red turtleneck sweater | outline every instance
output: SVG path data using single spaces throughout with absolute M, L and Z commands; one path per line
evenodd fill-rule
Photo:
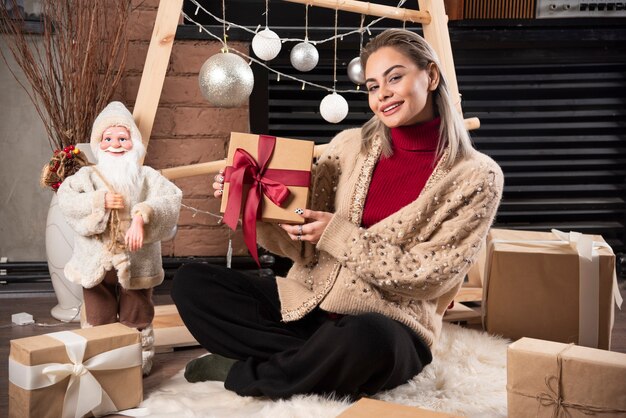
M 392 128 L 391 134 L 393 149 L 393 155 L 389 158 L 381 157 L 374 170 L 365 204 L 362 222 L 362 226 L 367 228 L 392 214 L 413 201 L 417 199 L 434 169 L 435 163 L 435 156 L 439 138 L 440 117 L 431 121 L 415 125 Z

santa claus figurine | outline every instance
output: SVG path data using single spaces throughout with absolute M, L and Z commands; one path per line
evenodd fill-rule
M 155 170 L 141 164 L 145 151 L 140 132 L 127 108 L 121 102 L 112 102 L 96 117 L 89 142 L 98 164 L 83 167 L 75 174 L 67 178 L 57 190 L 60 207 L 68 223 L 76 233 L 73 254 L 64 271 L 68 279 L 83 286 L 84 299 L 81 311 L 81 327 L 87 327 L 118 322 L 139 330 L 142 336 L 143 360 L 143 373 L 149 374 L 154 354 L 152 289 L 164 280 L 164 271 L 162 265 L 160 241 L 170 235 L 178 220 L 182 191 Z

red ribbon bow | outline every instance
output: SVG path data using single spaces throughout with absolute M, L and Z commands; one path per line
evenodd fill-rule
M 272 136 L 260 135 L 258 143 L 258 162 L 244 149 L 239 148 L 235 151 L 232 166 L 226 167 L 224 180 L 229 182 L 229 194 L 223 220 L 232 230 L 236 229 L 242 205 L 244 209 L 243 212 L 242 227 L 245 243 L 256 263 L 260 267 L 256 242 L 256 220 L 261 218 L 261 201 L 264 194 L 277 206 L 281 206 L 289 196 L 290 192 L 286 185 L 308 187 L 310 180 L 310 172 L 306 171 L 271 169 L 267 168 L 275 147 L 276 138 Z M 252 184 L 244 201 L 243 184 Z

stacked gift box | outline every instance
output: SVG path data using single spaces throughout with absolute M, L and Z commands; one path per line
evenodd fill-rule
M 492 229 L 487 237 L 486 254 L 483 281 L 483 310 L 485 330 L 514 340 L 524 337 L 529 337 L 566 343 L 573 343 L 596 348 L 609 349 L 614 318 L 614 306 L 621 303 L 615 275 L 615 257 L 611 249 L 601 237 L 575 233 L 518 231 L 514 230 Z
M 545 418 L 558 417 L 581 418 L 593 416 L 605 418 L 622 418 L 626 416 L 626 354 L 568 344 L 529 338 L 523 338 L 509 345 L 507 356 L 507 401 L 509 418 L 521 418 L 530 417 Z
M 508 347 L 507 370 L 508 416 L 512 418 L 525 417 L 581 417 L 596 416 L 617 418 L 626 416 L 626 354 L 610 352 L 611 336 L 614 320 L 614 308 L 622 304 L 615 273 L 615 256 L 602 237 L 562 231 L 543 232 L 491 229 L 479 265 L 483 288 L 482 312 L 484 328 L 489 332 L 516 341 Z

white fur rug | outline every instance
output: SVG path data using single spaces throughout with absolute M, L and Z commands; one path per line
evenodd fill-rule
M 382 400 L 470 417 L 492 418 L 506 417 L 506 348 L 509 341 L 480 332 L 445 323 L 442 335 L 434 351 L 434 361 L 417 376 L 407 383 L 392 390 L 381 393 L 374 398 Z M 149 396 L 141 406 L 149 409 L 152 418 L 169 417 L 210 417 L 245 418 L 249 417 L 274 418 L 326 418 L 335 417 L 351 405 L 347 401 L 312 395 L 299 395 L 285 401 L 277 401 L 239 396 L 224 389 L 222 382 L 206 382 L 191 384 L 186 382 L 181 371 Z

